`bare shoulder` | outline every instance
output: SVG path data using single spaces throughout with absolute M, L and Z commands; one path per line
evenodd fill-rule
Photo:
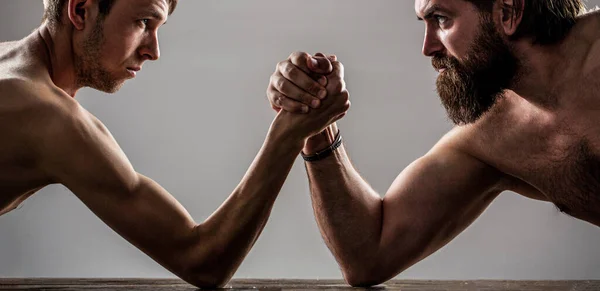
M 6 78 L 0 79 L 0 115 L 2 119 L 0 123 L 0 134 L 4 137 L 22 141 L 29 141 L 33 142 L 44 130 L 55 124 L 55 120 L 59 118 L 61 112 L 65 112 L 65 107 L 75 101 L 66 99 L 59 95 L 46 85 L 23 78 L 17 77 Z
M 583 41 L 587 46 L 591 46 L 590 52 L 598 54 L 598 52 L 600 45 L 600 9 L 596 8 L 583 14 L 578 17 L 574 27 L 567 40 L 566 44 L 571 46 L 573 41 L 569 41 L 569 39 L 579 42 Z
M 38 150 L 43 159 L 42 167 L 44 171 L 58 182 L 70 188 L 76 185 L 94 185 L 110 192 L 120 193 L 127 192 L 136 187 L 139 178 L 126 156 L 107 128 L 94 116 L 76 102 L 66 105 L 61 105 L 56 113 L 56 117 L 40 132 Z
M 26 143 L 37 159 L 40 169 L 56 183 L 60 183 L 66 185 L 70 183 L 99 183 L 108 187 L 128 188 L 137 183 L 137 175 L 123 152 L 106 127 L 99 120 L 63 91 L 53 86 L 29 81 L 25 79 L 6 79 L 0 81 L 0 117 L 6 121 L 0 127 L 0 134 L 18 136 L 19 141 Z
M 443 152 L 454 151 L 471 160 L 471 164 L 475 165 L 482 169 L 486 169 L 498 178 L 497 188 L 501 191 L 512 191 L 529 198 L 539 200 L 547 201 L 547 197 L 538 190 L 523 180 L 519 179 L 495 166 L 498 155 L 505 156 L 499 152 L 504 152 L 512 150 L 515 145 L 509 145 L 506 141 L 513 141 L 515 135 L 519 135 L 517 126 L 518 122 L 514 117 L 524 115 L 518 106 L 513 103 L 512 96 L 513 92 L 508 92 L 506 97 L 501 99 L 488 114 L 475 123 L 463 126 L 457 126 L 450 131 L 435 145 L 431 151 Z
M 2 134 L 19 135 L 25 138 L 29 137 L 33 139 L 39 138 L 46 132 L 55 127 L 60 127 L 61 123 L 78 108 L 79 104 L 59 89 L 48 85 L 23 78 L 6 78 L 0 80 L 0 115 L 3 117 L 4 121 L 0 126 Z
M 571 63 L 574 71 L 579 71 L 578 77 L 575 82 L 579 81 L 585 83 L 585 86 L 580 86 L 587 88 L 592 87 L 597 90 L 600 86 L 599 78 L 600 74 L 600 10 L 597 8 L 579 16 L 575 25 L 564 44 L 565 51 L 577 59 Z
M 493 153 L 492 146 L 498 144 L 501 138 L 498 132 L 498 128 L 504 128 L 507 121 L 506 116 L 510 114 L 511 107 L 507 100 L 499 100 L 497 104 L 477 122 L 466 125 L 456 126 L 443 136 L 427 154 L 437 154 L 438 158 L 443 153 L 453 153 L 459 155 L 470 164 L 480 169 L 484 169 L 498 178 L 499 183 L 499 187 L 507 189 L 509 184 L 512 183 L 512 177 L 494 166 L 492 157 Z
M 498 137 L 493 133 L 500 129 L 506 121 L 506 117 L 511 109 L 507 101 L 500 98 L 494 106 L 494 107 L 477 121 L 471 124 L 456 126 L 443 136 L 437 144 L 431 150 L 437 150 L 443 148 L 452 149 L 474 157 L 485 163 L 488 154 L 485 150 L 491 143 L 495 143 L 495 137 Z
M 594 25 L 600 26 L 600 9 L 597 5 L 596 7 L 589 9 L 588 9 L 577 18 L 579 23 L 577 24 L 582 23 L 586 25 Z

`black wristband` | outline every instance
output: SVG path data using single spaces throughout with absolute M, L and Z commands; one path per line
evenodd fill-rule
M 342 143 L 342 140 L 341 135 L 339 129 L 338 132 L 334 141 L 330 146 L 312 155 L 305 155 L 305 154 L 301 152 L 301 156 L 305 161 L 310 162 L 317 161 L 325 158 L 332 154 Z

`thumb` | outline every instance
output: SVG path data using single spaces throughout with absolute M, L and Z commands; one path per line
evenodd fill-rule
M 331 64 L 330 60 L 323 56 L 312 56 L 314 57 L 309 57 L 307 60 L 307 65 L 309 69 L 315 73 L 322 74 L 328 74 L 332 72 L 333 68 L 332 64 Z

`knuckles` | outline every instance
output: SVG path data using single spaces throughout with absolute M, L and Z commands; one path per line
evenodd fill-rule
M 280 95 L 273 95 L 272 98 L 272 104 L 277 106 L 281 106 L 282 104 L 282 99 Z
M 277 74 L 277 71 L 280 71 L 280 68 L 288 61 L 286 60 L 282 61 L 281 61 L 278 63 L 277 64 L 275 69 Z
M 296 65 L 301 64 L 301 63 L 309 58 L 309 54 L 305 52 L 299 52 L 299 51 L 291 54 L 288 59 L 294 64 Z
M 340 93 L 338 98 L 344 102 L 350 101 L 349 100 L 349 92 L 346 90 L 345 90 Z
M 304 85 L 308 93 L 301 93 L 294 98 L 299 98 L 295 102 L 282 94 L 286 86 L 290 85 L 288 80 L 292 80 L 300 72 L 298 66 L 306 66 L 306 61 L 310 58 L 310 54 L 298 51 L 293 53 L 285 60 L 277 63 L 275 72 L 270 76 L 270 85 L 267 90 L 267 96 L 270 101 L 273 108 L 281 107 L 287 111 L 294 112 L 299 112 L 303 105 L 302 103 L 308 104 L 313 99 L 312 95 L 317 96 L 322 87 L 316 83 L 308 84 Z M 331 108 L 322 112 L 326 115 L 334 114 L 340 117 L 346 114 L 351 105 L 349 93 L 346 89 L 346 85 L 344 79 L 344 67 L 341 62 L 330 60 L 333 68 L 332 73 L 324 76 L 328 79 L 325 87 L 329 95 L 334 100 L 327 107 Z
M 350 109 L 349 92 L 345 90 L 335 96 L 335 103 L 334 105 L 336 109 L 336 113 L 343 113 Z
M 284 76 L 285 76 L 289 78 L 294 78 L 296 70 L 295 66 L 289 62 L 284 62 L 280 67 L 280 73 Z
M 284 78 L 283 78 L 279 76 L 278 75 L 275 79 L 273 84 L 275 88 L 277 88 L 280 92 L 285 85 L 286 81 Z
M 331 94 L 338 94 L 344 91 L 345 89 L 345 82 L 341 79 L 337 77 L 333 77 L 335 78 L 329 79 L 329 82 L 327 87 Z
M 342 63 L 338 61 L 333 61 L 332 64 L 333 67 L 337 69 L 336 70 L 340 72 L 340 73 L 344 71 L 344 67 Z

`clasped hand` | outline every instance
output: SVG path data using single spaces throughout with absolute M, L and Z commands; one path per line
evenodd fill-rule
M 349 94 L 345 87 L 343 66 L 334 55 L 326 55 L 318 53 L 313 56 L 303 52 L 294 52 L 287 59 L 277 64 L 275 72 L 271 76 L 269 85 L 267 89 L 267 97 L 273 109 L 278 112 L 273 125 L 288 131 L 293 137 L 305 140 L 319 133 L 336 121 L 344 117 L 350 107 Z

